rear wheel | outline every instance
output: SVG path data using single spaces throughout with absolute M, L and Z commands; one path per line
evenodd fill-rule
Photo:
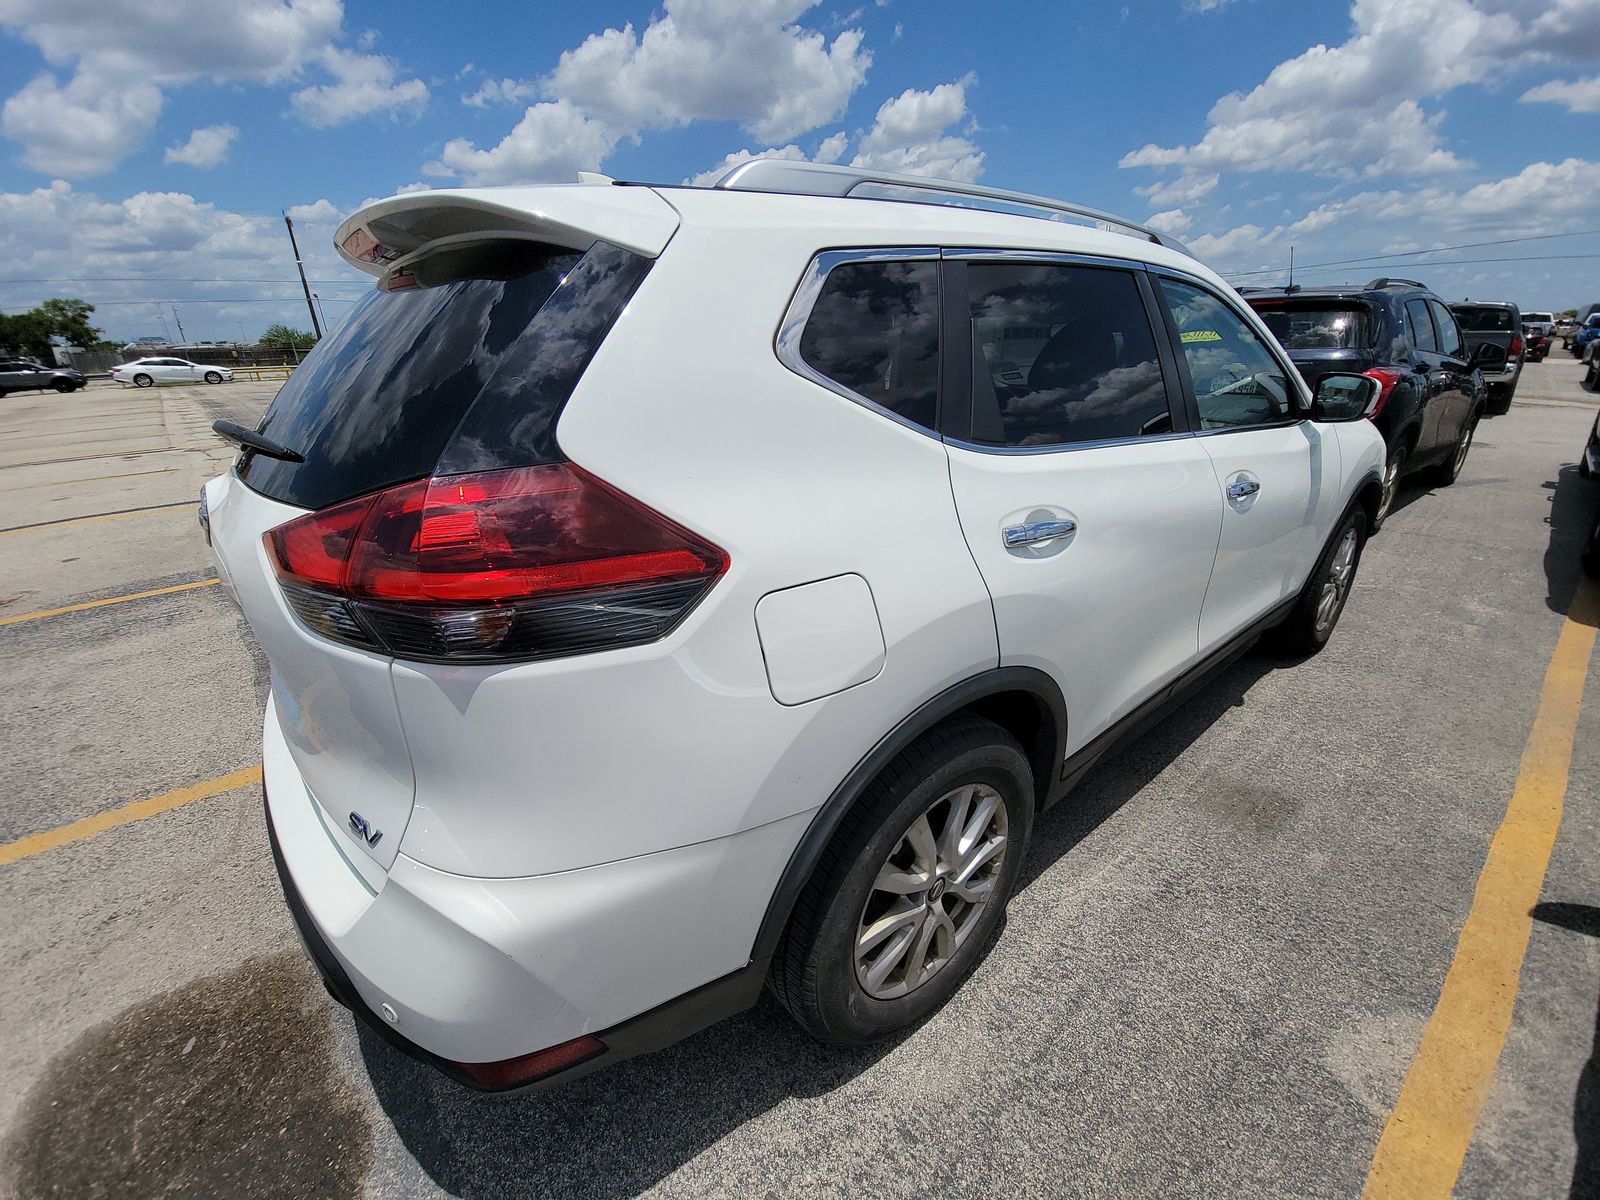
M 996 724 L 977 717 L 963 717 L 926 733 L 889 765 L 846 816 L 801 895 L 773 961 L 771 986 L 788 1011 L 817 1039 L 838 1044 L 860 1044 L 884 1037 L 919 1021 L 941 1007 L 976 964 L 996 928 L 1013 887 L 1031 829 L 1033 782 L 1028 760 L 1014 738 Z
M 204 379 L 207 384 L 215 385 L 222 383 L 222 377 L 220 373 L 215 371 L 209 371 L 204 374 Z
M 1435 486 L 1442 487 L 1449 486 L 1454 483 L 1461 473 L 1470 450 L 1478 419 L 1476 412 L 1463 426 L 1454 448 L 1446 459 L 1433 469 L 1432 482 Z
M 1353 506 L 1330 540 L 1289 616 L 1272 633 L 1272 640 L 1282 652 L 1299 655 L 1315 654 L 1327 643 L 1343 611 L 1355 578 L 1366 539 L 1367 517 L 1359 506 Z
M 141 373 L 133 376 L 133 381 L 136 386 L 143 388 L 147 388 L 153 386 L 153 378 L 147 374 Z
M 1382 491 L 1376 514 L 1372 523 L 1372 532 L 1376 532 L 1382 525 L 1391 511 L 1403 474 L 1406 457 L 1406 450 L 1404 446 L 1396 446 L 1390 449 L 1386 462 L 1382 484 Z
M 1592 578 L 1600 579 L 1600 507 L 1597 507 L 1584 547 L 1581 558 L 1581 563 L 1584 573 Z

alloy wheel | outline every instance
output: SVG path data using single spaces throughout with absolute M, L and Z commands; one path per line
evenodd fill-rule
M 1452 474 L 1459 474 L 1466 460 L 1471 444 L 1475 429 L 1475 423 L 1471 423 L 1464 429 L 1456 451 Z
M 1353 527 L 1346 530 L 1330 563 L 1316 610 L 1316 630 L 1320 633 L 1330 629 L 1341 609 L 1354 575 L 1358 538 L 1357 532 Z
M 1006 806 L 998 790 L 985 784 L 965 784 L 945 793 L 912 822 L 881 866 L 873 882 L 858 925 L 855 946 L 857 980 L 865 992 L 878 1000 L 894 999 L 912 992 L 946 966 L 976 927 L 998 881 L 1008 848 Z

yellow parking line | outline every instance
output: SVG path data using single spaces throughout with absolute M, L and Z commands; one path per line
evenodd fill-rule
M 185 500 L 72 518 L 65 518 L 14 527 L 0 528 L 0 538 L 46 529 L 62 528 L 96 522 L 127 519 L 175 509 L 193 507 L 197 502 L 193 500 Z
M 89 610 L 136 600 L 216 586 L 220 581 L 216 578 L 144 591 L 125 595 L 10 616 L 0 617 L 0 626 L 22 623 L 65 614 Z
M 1539 706 L 1521 761 L 1518 778 L 1504 818 L 1493 839 L 1450 968 L 1397 1101 L 1376 1148 L 1362 1196 L 1366 1200 L 1444 1200 L 1451 1195 L 1508 1033 L 1536 904 L 1561 819 L 1576 726 L 1600 616 L 1600 593 L 1586 580 L 1575 597 L 1545 675 Z
M 246 786 L 261 783 L 262 768 L 258 765 L 183 788 L 129 803 L 103 813 L 0 845 L 0 865 L 8 865 L 97 835 L 103 832 Z

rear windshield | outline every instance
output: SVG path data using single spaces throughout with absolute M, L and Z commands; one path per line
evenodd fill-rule
M 1365 349 L 1373 344 L 1373 330 L 1370 313 L 1363 304 L 1334 305 L 1325 303 L 1293 305 L 1269 302 L 1256 306 L 1263 321 L 1286 350 L 1325 349 Z
M 1509 309 L 1489 306 L 1452 306 L 1451 310 L 1454 314 L 1458 324 L 1464 332 L 1514 332 L 1516 328 L 1513 312 Z M 1528 314 L 1527 320 L 1538 320 L 1537 314 Z
M 1544 323 L 1553 323 L 1553 314 L 1549 312 L 1531 312 L 1523 314 L 1524 321 Z
M 468 278 L 423 289 L 370 293 L 304 360 L 271 403 L 258 430 L 303 455 L 304 463 L 292 463 L 244 451 L 236 471 L 252 489 L 288 504 L 314 509 L 433 473 L 538 464 L 562 458 L 553 436 L 557 416 L 611 322 L 643 276 L 650 260 L 599 241 L 585 254 L 527 243 L 508 243 L 496 257 L 498 278 Z

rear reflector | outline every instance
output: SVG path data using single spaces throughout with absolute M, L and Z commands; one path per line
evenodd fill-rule
M 410 658 L 503 661 L 579 653 L 656 640 L 678 623 L 729 565 L 722 550 L 568 462 L 416 481 L 324 509 L 268 531 L 264 538 L 288 604 L 304 625 L 326 638 Z
M 586 1035 L 550 1048 L 512 1059 L 486 1063 L 452 1063 L 477 1086 L 486 1090 L 502 1090 L 533 1082 L 584 1061 L 605 1050 L 604 1044 L 594 1036 Z

